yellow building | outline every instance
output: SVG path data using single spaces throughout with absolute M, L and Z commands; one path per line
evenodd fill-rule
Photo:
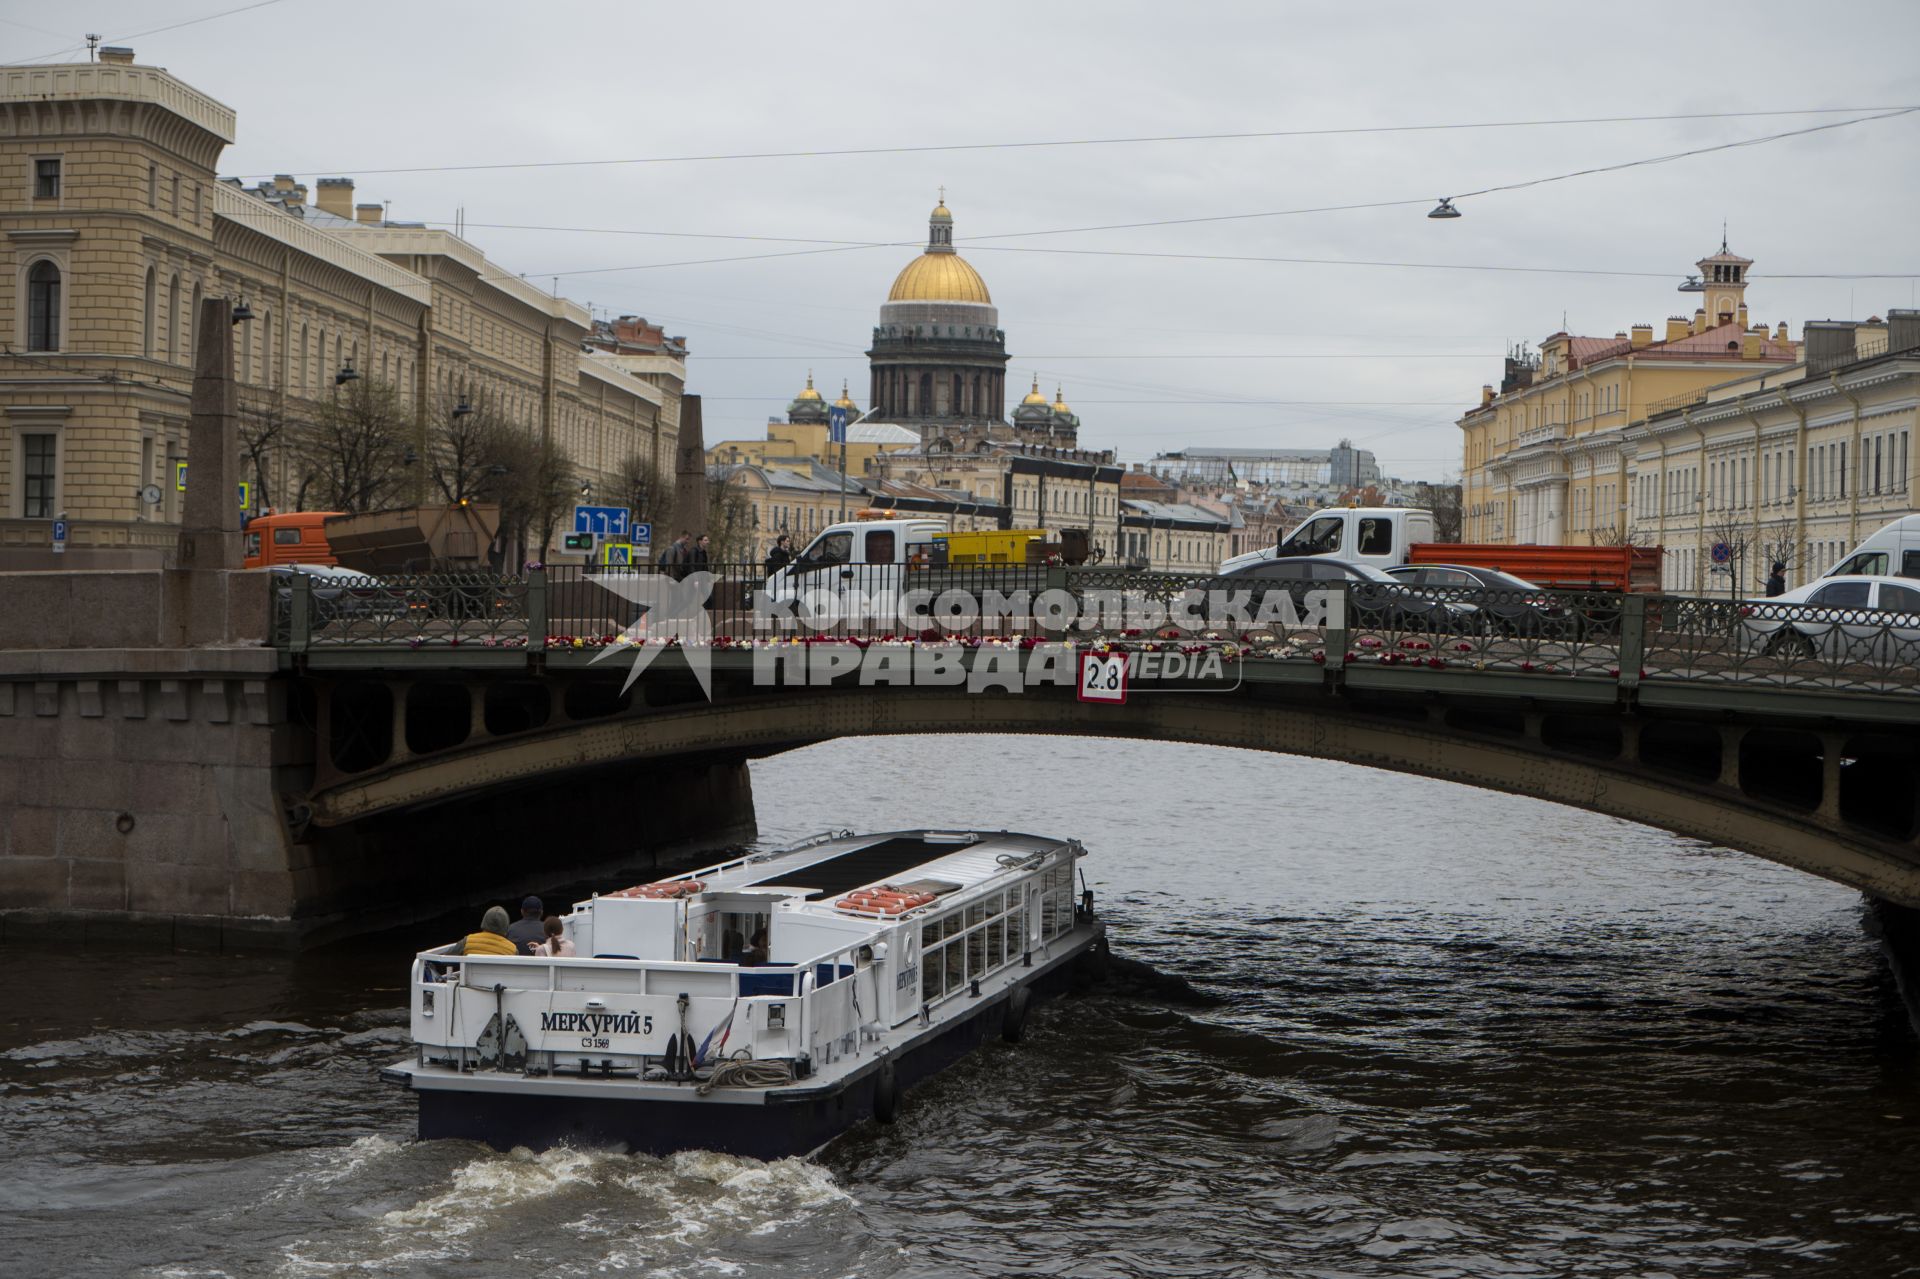
M 1702 297 L 1692 317 L 1670 316 L 1658 340 L 1651 325 L 1637 324 L 1608 338 L 1555 333 L 1540 343 L 1538 356 L 1509 356 L 1500 387 L 1483 386 L 1481 403 L 1457 422 L 1463 433 L 1463 541 L 1496 543 L 1604 544 L 1626 538 L 1633 523 L 1633 487 L 1638 475 L 1627 432 L 1649 415 L 1690 401 L 1708 388 L 1751 371 L 1793 366 L 1800 356 L 1783 323 L 1772 333 L 1749 317 L 1745 296 L 1750 260 L 1728 251 L 1723 243 L 1720 251 L 1699 261 L 1700 277 L 1681 287 Z
M 232 327 L 242 409 L 300 422 L 336 392 L 342 372 L 392 387 L 411 418 L 416 456 L 425 459 L 434 418 L 450 400 L 469 399 L 569 456 L 584 483 L 611 485 L 624 459 L 638 455 L 671 470 L 680 384 L 662 372 L 624 369 L 615 358 L 581 349 L 590 324 L 585 307 L 535 288 L 450 232 L 387 222 L 381 205 L 355 204 L 351 179 L 321 179 L 312 205 L 305 186 L 286 176 L 251 187 L 216 177 L 221 151 L 235 139 L 235 111 L 159 68 L 136 65 L 131 50 L 105 48 L 98 63 L 0 68 L 0 510 L 0 568 L 151 566 L 171 559 L 185 496 L 174 480 L 186 455 L 195 321 L 202 296 L 244 299 L 254 318 Z M 268 449 L 262 475 L 276 505 L 290 506 L 289 450 Z M 51 521 L 68 516 L 70 553 L 51 559 Z M 426 465 L 403 488 L 427 498 Z
M 1828 570 L 1862 539 L 1893 519 L 1915 513 L 1914 493 L 1920 482 L 1910 447 L 1920 427 L 1920 310 L 1892 310 L 1885 320 L 1809 322 L 1804 329 L 1804 361 L 1782 368 L 1750 371 L 1650 415 L 1625 433 L 1623 451 L 1628 455 L 1630 527 L 1636 541 L 1664 546 L 1664 585 L 1676 593 L 1751 596 L 1760 592 L 1772 562 L 1782 563 L 1790 585 L 1800 585 Z M 1892 561 L 1883 571 L 1913 574 L 1920 566 Z M 1727 563 L 1713 563 L 1714 546 L 1725 546 Z
M 746 465 L 803 470 L 814 464 L 839 468 L 842 457 L 842 446 L 832 440 L 828 405 L 808 374 L 806 386 L 789 405 L 787 419 L 769 419 L 765 440 L 722 440 L 707 450 L 708 465 Z M 879 455 L 917 447 L 920 437 L 909 429 L 893 424 L 859 422 L 860 411 L 844 385 L 840 397 L 830 406 L 841 410 L 849 423 L 844 457 L 847 474 L 857 477 L 873 474 Z

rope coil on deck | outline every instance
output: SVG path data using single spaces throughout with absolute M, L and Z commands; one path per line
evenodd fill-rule
M 793 1076 L 791 1063 L 779 1060 L 759 1060 L 747 1058 L 732 1058 L 717 1063 L 708 1077 L 696 1086 L 696 1095 L 704 1096 L 721 1087 L 762 1088 L 776 1087 L 792 1082 Z

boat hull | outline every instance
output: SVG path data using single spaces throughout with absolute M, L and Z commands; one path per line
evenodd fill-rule
M 591 1096 L 535 1091 L 509 1076 L 490 1089 L 484 1076 L 462 1076 L 460 1087 L 440 1087 L 402 1067 L 387 1073 L 402 1076 L 418 1097 L 420 1139 L 471 1139 L 504 1151 L 521 1146 L 535 1151 L 562 1145 L 664 1155 L 685 1150 L 707 1150 L 764 1159 L 809 1155 L 859 1122 L 876 1116 L 884 1066 L 890 1066 L 896 1098 L 1004 1032 L 1014 990 L 1025 989 L 1034 1002 L 1059 993 L 1071 984 L 1073 969 L 1105 944 L 1099 924 L 1017 984 L 982 997 L 976 1005 L 834 1079 L 742 1094 L 721 1089 L 705 1098 L 619 1098 L 597 1088 Z

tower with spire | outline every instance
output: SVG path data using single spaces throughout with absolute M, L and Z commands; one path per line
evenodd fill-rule
M 1752 260 L 1729 251 L 1723 224 L 1723 238 L 1718 252 L 1699 260 L 1701 304 L 1708 327 L 1740 321 L 1744 326 L 1747 279 Z

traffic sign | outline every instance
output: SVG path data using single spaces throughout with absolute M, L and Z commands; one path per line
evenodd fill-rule
M 578 533 L 588 533 L 603 537 L 625 537 L 630 520 L 630 510 L 621 507 L 577 505 L 574 509 L 573 532 Z
M 844 408 L 835 406 L 829 409 L 829 422 L 830 432 L 829 439 L 831 443 L 845 444 L 847 440 L 848 413 Z
M 650 522 L 646 523 L 633 523 L 630 528 L 630 535 L 629 540 L 636 545 L 650 545 L 652 538 L 652 527 Z
M 1715 564 L 1727 564 L 1733 557 L 1733 548 L 1725 541 L 1715 542 L 1710 551 L 1710 557 Z
M 188 462 L 179 460 L 175 465 L 176 475 L 176 490 L 185 491 L 187 484 L 187 474 Z
M 1127 699 L 1127 656 L 1117 653 L 1103 655 L 1083 652 L 1080 662 L 1078 700 L 1082 702 L 1094 702 L 1123 705 Z
M 605 558 L 604 562 L 607 567 L 621 567 L 630 566 L 632 562 L 631 555 L 632 548 L 630 544 L 625 542 L 606 542 L 604 546 Z
M 53 520 L 52 527 L 52 552 L 57 553 L 64 553 L 67 548 L 67 544 L 69 528 L 68 521 L 62 518 Z
M 237 494 L 239 502 L 239 509 L 243 512 L 247 511 L 250 507 L 251 486 L 249 482 L 242 481 L 237 483 Z
M 591 533 L 572 533 L 564 535 L 563 548 L 568 551 L 579 551 L 590 552 L 594 549 L 595 535 Z

